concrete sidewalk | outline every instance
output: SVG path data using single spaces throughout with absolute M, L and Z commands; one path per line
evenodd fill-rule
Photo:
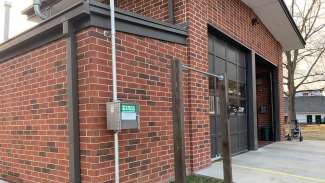
M 306 141 L 302 142 L 281 142 L 272 144 L 259 149 L 258 151 L 252 151 L 233 157 L 233 171 L 234 181 L 237 183 L 325 183 L 325 141 Z M 222 162 L 218 162 L 205 169 L 196 173 L 199 174 L 219 178 L 223 178 L 222 166 Z

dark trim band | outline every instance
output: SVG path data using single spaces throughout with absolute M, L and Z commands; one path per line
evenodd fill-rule
M 0 63 L 39 47 L 64 36 L 64 32 L 62 30 L 62 25 L 64 21 L 69 21 L 76 25 L 76 32 L 87 27 L 92 26 L 98 27 L 106 29 L 110 29 L 110 23 L 109 18 L 110 14 L 110 10 L 108 5 L 91 0 L 89 2 L 81 0 L 79 2 L 36 26 L 9 40 L 0 45 Z M 186 44 L 187 34 L 187 30 L 186 26 L 175 25 L 163 22 L 150 18 L 142 16 L 119 9 L 116 9 L 116 21 L 117 31 L 143 36 L 165 41 L 181 44 Z

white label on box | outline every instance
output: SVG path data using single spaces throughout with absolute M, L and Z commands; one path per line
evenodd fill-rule
M 122 112 L 122 120 L 136 120 L 137 118 L 137 114 L 135 113 L 130 113 Z

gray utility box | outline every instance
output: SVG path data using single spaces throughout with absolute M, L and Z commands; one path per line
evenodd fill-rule
M 107 109 L 107 129 L 117 131 L 125 129 L 139 129 L 139 105 L 135 103 L 131 103 L 116 101 L 118 102 L 109 102 L 108 101 L 106 111 Z

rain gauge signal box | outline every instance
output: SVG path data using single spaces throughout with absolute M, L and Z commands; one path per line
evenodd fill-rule
M 125 129 L 139 129 L 140 125 L 139 124 L 139 105 L 135 103 L 131 103 L 118 101 L 116 102 L 108 102 L 107 105 L 107 129 L 110 130 L 119 131 Z

